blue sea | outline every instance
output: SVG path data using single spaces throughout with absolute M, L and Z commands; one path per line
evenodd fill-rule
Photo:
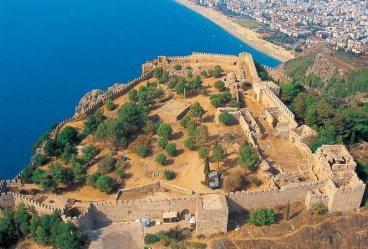
M 1 109 L 0 128 L 0 179 L 11 179 L 28 164 L 33 153 L 31 147 L 40 135 L 46 131 L 52 122 L 59 122 L 73 115 L 75 107 L 84 94 L 93 89 L 105 89 L 117 82 L 122 83 L 141 75 L 141 64 L 160 55 L 187 55 L 194 51 L 199 52 L 231 54 L 236 55 L 243 51 L 251 53 L 255 59 L 261 63 L 272 67 L 277 66 L 280 62 L 253 49 L 203 17 L 172 0 L 0 0 L 0 105 Z

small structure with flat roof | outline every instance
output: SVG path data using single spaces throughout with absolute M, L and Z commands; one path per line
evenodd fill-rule
M 173 211 L 171 212 L 164 212 L 163 215 L 163 223 L 176 222 L 180 219 L 178 217 L 178 213 L 177 211 Z
M 158 113 L 158 114 L 162 120 L 162 121 L 170 123 L 176 122 L 183 118 L 187 113 L 189 111 L 190 105 L 189 103 L 185 103 L 173 100 L 172 100 L 163 105 L 163 106 Z

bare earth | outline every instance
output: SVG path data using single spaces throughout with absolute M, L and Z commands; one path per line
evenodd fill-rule
M 233 21 L 228 17 L 224 15 L 220 12 L 214 9 L 192 4 L 187 0 L 175 0 L 179 3 L 189 8 L 210 20 L 241 40 L 251 46 L 257 50 L 262 52 L 283 62 L 287 61 L 291 59 L 295 58 L 294 54 L 280 46 L 275 45 L 262 39 L 260 34 L 249 29 Z

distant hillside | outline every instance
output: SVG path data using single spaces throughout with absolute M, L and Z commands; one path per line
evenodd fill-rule
M 358 93 L 362 93 L 361 96 L 366 95 L 368 91 L 368 57 L 358 57 L 348 53 L 334 50 L 330 45 L 324 44 L 317 44 L 317 45 L 302 52 L 298 58 L 290 60 L 284 64 L 284 70 L 287 75 L 298 80 L 300 83 L 308 85 L 330 94 L 336 97 L 345 98 L 353 95 L 354 96 Z

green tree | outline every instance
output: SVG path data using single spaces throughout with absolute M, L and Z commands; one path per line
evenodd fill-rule
M 86 146 L 82 148 L 82 158 L 83 162 L 87 164 L 96 156 L 97 152 L 96 148 L 94 146 L 90 145 L 91 146 Z
M 199 157 L 204 160 L 206 160 L 209 156 L 209 151 L 208 147 L 201 147 L 198 151 Z
M 212 73 L 212 76 L 216 78 L 220 77 L 222 72 L 222 69 L 220 65 L 216 65 Z
M 201 147 L 205 146 L 205 145 L 208 141 L 209 137 L 208 128 L 206 125 L 201 125 L 197 127 L 196 127 L 193 135 L 196 147 Z
M 53 139 L 48 139 L 44 147 L 44 151 L 47 156 L 52 157 L 56 157 L 61 155 L 63 151 L 64 147 L 65 146 L 58 141 Z
M 226 158 L 226 154 L 224 149 L 221 144 L 220 144 L 216 142 L 212 151 L 212 155 L 211 156 L 213 161 L 218 163 L 218 169 L 219 167 L 219 163 L 225 160 Z
M 193 136 L 195 132 L 197 126 L 195 121 L 194 120 L 190 120 L 187 124 L 188 137 L 189 136 Z
M 104 192 L 108 193 L 112 191 L 113 187 L 112 186 L 113 183 L 111 178 L 110 177 L 106 175 L 103 175 L 99 177 L 96 182 L 96 188 L 103 192 Z
M 167 138 L 168 137 L 171 135 L 172 135 L 173 131 L 170 125 L 166 123 L 161 123 L 158 129 L 157 133 L 159 136 Z
M 143 158 L 147 157 L 150 151 L 149 147 L 146 145 L 137 145 L 136 147 L 135 145 L 133 149 L 136 154 L 137 154 L 142 158 Z
M 188 137 L 184 142 L 184 146 L 189 149 L 194 149 L 195 147 L 195 142 L 193 138 L 192 137 Z
M 66 223 L 61 221 L 58 225 L 58 233 L 55 239 L 55 244 L 58 248 L 63 249 L 77 249 L 81 247 L 81 243 L 83 235 L 82 231 L 77 231 L 77 229 L 74 225 L 74 224 L 70 222 Z
M 164 148 L 165 148 L 168 143 L 168 139 L 164 137 L 162 137 L 158 139 L 158 143 L 157 141 L 159 147 Z
M 40 219 L 37 215 L 33 214 L 30 221 L 30 231 L 31 237 L 35 238 L 36 236 L 36 232 L 37 228 L 41 223 Z
M 176 152 L 176 145 L 175 143 L 171 143 L 169 144 L 165 147 L 165 151 L 171 156 L 174 156 Z
M 256 152 L 251 143 L 250 143 L 246 141 L 241 147 L 239 151 L 239 156 L 238 163 L 243 167 L 249 170 L 254 170 L 257 165 L 258 165 L 259 159 L 259 158 Z
M 169 81 L 167 85 L 169 89 L 174 89 L 176 86 L 177 82 L 173 81 Z
M 32 159 L 33 165 L 37 167 L 42 165 L 46 162 L 47 158 L 48 157 L 44 154 L 36 154 Z
M 300 89 L 295 85 L 291 83 L 287 84 L 280 84 L 280 86 L 281 100 L 289 104 L 296 98 L 300 91 Z
M 129 92 L 129 100 L 135 102 L 137 100 L 138 92 L 136 89 L 131 89 Z
M 218 95 L 215 97 L 211 98 L 211 104 L 215 107 L 219 107 L 221 103 L 221 101 Z
M 144 133 L 148 135 L 151 134 L 156 134 L 159 126 L 159 123 L 154 122 L 150 120 L 147 120 L 145 127 L 143 129 Z
M 219 80 L 215 82 L 214 86 L 217 90 L 222 91 L 224 91 L 226 89 L 225 84 L 223 81 Z
M 105 145 L 107 143 L 114 149 L 116 149 L 120 143 L 121 139 L 123 138 L 126 133 L 126 131 L 122 121 L 118 120 L 119 119 L 110 118 L 105 121 L 99 125 L 95 133 L 95 138 L 99 141 L 104 141 Z
M 174 172 L 171 170 L 164 170 L 164 175 L 166 180 L 172 180 L 174 179 L 176 175 L 175 172 Z
M 190 106 L 190 110 L 189 113 L 188 113 L 190 117 L 194 117 L 196 122 L 198 122 L 198 118 L 201 119 L 204 115 L 206 112 L 203 108 L 199 102 L 196 102 Z
M 94 172 L 92 175 L 88 176 L 86 180 L 86 184 L 89 186 L 95 186 L 98 179 L 101 175 L 102 174 L 98 172 Z
M 182 68 L 183 67 L 179 64 L 175 64 L 177 65 L 174 65 L 174 69 L 177 70 L 181 70 Z
M 40 145 L 48 139 L 49 139 L 49 134 L 50 133 L 46 132 L 45 133 L 41 135 L 39 139 L 32 145 L 32 149 L 35 153 L 36 151 L 36 149 L 40 147 Z
M 71 173 L 69 168 L 66 168 L 62 167 L 60 163 L 53 163 L 49 165 L 49 172 L 57 185 L 61 183 L 66 184 L 70 181 L 72 180 L 72 173 Z M 42 185 L 42 180 L 41 183 Z
M 285 220 L 289 220 L 290 212 L 290 201 L 289 199 L 287 206 L 285 214 Z
M 165 164 L 167 159 L 166 155 L 162 154 L 158 154 L 156 157 L 156 162 L 161 164 L 163 165 Z
M 87 169 L 83 165 L 78 162 L 72 164 L 72 171 L 74 182 L 81 182 L 84 178 L 87 172 Z
M 186 85 L 187 84 L 183 83 L 179 82 L 181 83 L 177 83 L 175 87 L 175 91 L 177 95 L 178 94 L 182 96 L 184 93 Z
M 40 181 L 40 185 L 43 190 L 47 192 L 51 191 L 52 192 L 56 190 L 58 186 L 58 182 L 56 182 L 54 178 L 50 172 L 46 171 L 42 174 L 42 176 Z
M 121 121 L 123 126 L 127 131 L 134 132 L 138 129 L 144 127 L 148 118 L 147 115 L 147 111 L 144 107 L 133 102 L 127 102 L 129 103 L 125 103 L 119 108 L 118 113 L 118 117 L 120 121 Z
M 57 141 L 64 145 L 65 145 L 68 143 L 72 145 L 75 145 L 77 142 L 78 136 L 78 132 L 75 128 L 68 126 L 67 126 L 59 133 L 57 137 Z
M 36 169 L 33 173 L 32 177 L 32 181 L 33 183 L 40 184 L 40 183 L 45 172 L 44 170 L 37 168 L 39 169 Z
M 43 245 L 47 245 L 49 242 L 48 234 L 46 228 L 42 227 L 43 226 L 38 226 L 36 230 L 36 232 L 35 241 L 39 244 Z
M 10 210 L 6 209 L 2 209 L 2 214 L 0 220 L 0 247 L 5 248 L 11 244 L 17 241 L 17 232 L 15 223 L 14 218 L 14 212 Z
M 268 208 L 270 209 L 258 208 L 260 209 L 253 210 L 250 212 L 249 219 L 246 221 L 249 223 L 257 226 L 261 226 L 266 224 L 270 224 L 275 222 L 275 218 L 276 216 L 273 209 Z
M 88 120 L 84 123 L 84 128 L 83 133 L 88 134 L 92 134 L 94 140 L 94 133 L 97 129 L 98 125 L 104 121 L 105 119 L 105 117 L 102 112 L 101 109 L 98 109 L 97 111 L 92 114 L 88 116 Z
M 228 114 L 230 113 L 226 111 L 221 113 L 220 112 L 219 119 L 222 123 L 226 124 L 230 123 L 230 122 L 232 119 L 233 118 L 231 114 Z
M 204 71 L 201 71 L 200 75 L 203 77 L 207 77 L 207 71 L 203 70 Z
M 189 121 L 193 119 L 188 115 L 187 115 L 183 117 L 179 122 L 182 127 L 186 128 Z
M 228 91 L 226 91 L 220 94 L 220 100 L 224 102 L 229 102 L 231 100 L 232 96 L 232 94 Z
M 68 164 L 72 156 L 76 154 L 76 152 L 74 148 L 71 144 L 67 143 L 64 148 L 62 154 L 61 153 L 60 157 L 62 160 L 64 164 Z
M 107 155 L 103 157 L 99 163 L 98 166 L 99 171 L 103 174 L 108 173 L 112 171 L 113 171 L 115 165 L 115 161 L 111 155 Z
M 115 105 L 114 103 L 111 99 L 107 99 L 105 102 L 105 107 L 110 111 L 114 110 L 115 109 Z

